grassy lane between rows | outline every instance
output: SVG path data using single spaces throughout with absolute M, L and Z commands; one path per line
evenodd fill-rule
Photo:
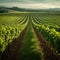
M 22 41 L 23 44 L 22 44 L 22 48 L 20 49 L 20 52 L 19 52 L 20 55 L 19 55 L 19 59 L 18 60 L 43 60 L 43 54 L 41 49 L 39 45 L 40 44 L 39 41 L 37 40 L 36 36 L 32 27 L 30 23 L 28 27 L 23 41 Z M 20 56 L 21 55 L 21 56 Z

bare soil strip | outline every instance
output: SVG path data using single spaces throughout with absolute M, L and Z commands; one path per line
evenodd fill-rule
M 33 27 L 34 30 L 36 35 L 40 42 L 40 45 L 43 50 L 42 50 L 44 54 L 44 59 L 47 60 L 60 60 L 60 59 L 57 55 L 53 49 L 51 49 L 51 47 L 49 43 L 45 40 L 43 38 L 39 33 L 35 27 Z
M 13 40 L 13 42 L 9 44 L 4 52 L 1 57 L 1 60 L 17 60 L 19 48 L 20 50 L 22 43 L 22 41 L 24 38 L 25 33 L 28 26 L 29 25 L 27 25 L 24 30 L 23 30 L 18 38 Z

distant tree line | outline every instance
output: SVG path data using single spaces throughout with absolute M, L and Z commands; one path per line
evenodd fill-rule
M 0 13 L 9 12 L 6 10 L 0 10 Z

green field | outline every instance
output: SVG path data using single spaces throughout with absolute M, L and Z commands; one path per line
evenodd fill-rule
M 20 60 L 46 60 L 44 59 L 49 60 L 49 59 L 52 60 L 52 59 L 56 60 L 60 59 L 59 56 L 60 58 L 60 13 L 47 13 L 49 12 L 43 13 L 39 13 L 35 12 L 37 13 L 30 12 L 32 13 L 28 12 L 26 13 L 4 13 L 0 14 L 0 58 L 3 60 L 3 59 L 8 60 L 12 60 L 10 59 L 15 60 L 13 59 Z M 8 53 L 8 54 L 6 53 L 7 51 Z

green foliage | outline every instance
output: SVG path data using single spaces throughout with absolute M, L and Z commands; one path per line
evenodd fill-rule
M 8 14 L 4 13 L 6 14 L 0 14 L 0 52 L 3 52 L 8 44 L 12 42 L 14 38 L 17 38 L 20 34 L 23 29 L 24 29 L 28 22 L 28 21 L 23 24 L 23 25 L 19 23 L 23 18 L 24 16 L 18 13 L 6 13 Z
M 52 15 L 48 14 L 50 15 L 44 14 L 46 15 L 42 14 L 43 15 L 39 14 L 40 15 L 36 14 L 38 15 L 34 17 L 34 20 L 32 17 L 32 23 L 35 25 L 33 26 L 37 28 L 37 29 L 41 34 L 52 46 L 57 52 L 58 53 L 60 53 L 60 47 L 59 49 L 60 43 L 60 19 L 59 15 Z
M 0 48 L 2 52 L 3 44 L 4 44 L 9 42 L 10 44 L 10 40 L 11 40 L 17 36 L 19 35 L 15 33 L 18 31 L 16 31 L 18 29 L 14 27 L 15 28 L 8 26 L 0 26 L 1 27 L 0 32 L 0 38 L 1 36 L 0 41 Z M 13 31 L 13 33 L 10 32 Z M 14 36 L 14 37 L 13 38 L 13 36 Z M 3 39 L 2 40 L 2 38 L 3 38 Z M 5 47 L 5 46 L 4 45 L 4 47 Z M 16 29 L 16 30 L 15 30 L 15 29 Z
M 43 54 L 39 45 L 40 44 L 35 35 L 31 25 L 29 25 L 29 27 L 27 29 L 25 36 L 24 35 L 24 40 L 22 41 L 23 45 L 22 43 L 22 49 L 21 47 L 20 52 L 21 56 L 19 56 L 21 60 L 43 60 Z
M 37 28 L 39 32 L 43 35 L 43 37 L 47 38 L 46 39 L 52 46 L 59 54 L 60 52 L 60 47 L 59 49 L 60 43 L 60 32 L 59 31 L 55 31 L 57 30 L 52 26 L 48 26 L 40 24 L 42 25 L 38 26 L 38 28 Z M 51 27 L 52 27 L 52 28 L 51 29 Z

